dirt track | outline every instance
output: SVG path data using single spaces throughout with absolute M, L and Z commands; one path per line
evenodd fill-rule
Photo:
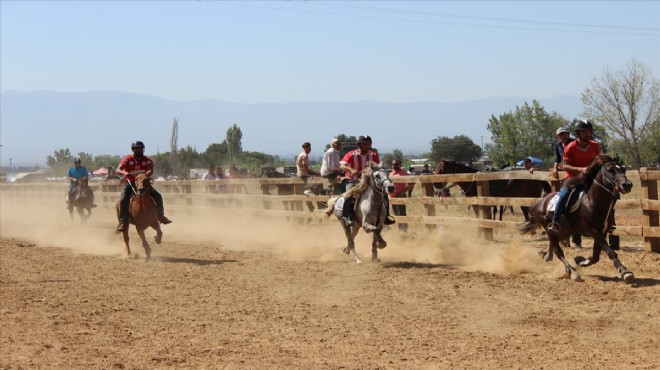
M 34 214 L 20 210 L 18 202 L 2 197 L 0 229 L 0 368 L 361 368 L 518 368 L 522 369 L 629 368 L 660 369 L 660 255 L 644 253 L 641 245 L 623 241 L 622 262 L 638 277 L 635 285 L 624 284 L 607 258 L 594 267 L 579 270 L 585 281 L 580 283 L 556 278 L 564 271 L 557 260 L 545 265 L 536 254 L 547 242 L 542 238 L 496 235 L 499 242 L 488 244 L 474 237 L 475 230 L 439 231 L 430 235 L 405 235 L 392 230 L 383 234 L 390 245 L 381 252 L 382 264 L 356 264 L 338 251 L 344 243 L 339 227 L 334 223 L 306 228 L 279 222 L 202 216 L 200 212 L 187 216 L 174 214 L 175 223 L 165 227 L 164 244 L 154 247 L 154 262 L 146 263 L 135 232 L 131 231 L 133 250 L 141 253 L 139 259 L 122 258 L 122 241 L 112 231 L 114 218 L 109 210 L 98 209 L 87 227 L 71 224 L 62 203 L 43 206 Z M 368 261 L 370 241 L 363 234 L 358 242 L 358 252 Z M 571 258 L 577 254 L 587 256 L 591 249 L 566 251 Z

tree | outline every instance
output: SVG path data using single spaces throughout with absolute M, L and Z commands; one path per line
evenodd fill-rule
M 174 175 L 179 175 L 179 171 L 180 165 L 178 155 L 178 119 L 174 117 L 173 122 L 170 143 L 171 154 L 170 157 L 170 166 L 171 170 Z
M 657 136 L 658 122 L 660 118 L 660 81 L 652 76 L 650 69 L 633 58 L 627 65 L 626 70 L 612 71 L 607 67 L 600 77 L 592 78 L 591 87 L 586 89 L 582 94 L 582 101 L 585 106 L 585 116 L 603 123 L 608 133 L 614 139 L 619 141 L 626 155 L 633 164 L 638 167 L 645 162 L 653 160 L 654 154 L 657 158 L 657 142 L 644 139 Z M 655 143 L 656 146 L 644 147 Z
M 402 151 L 398 149 L 394 149 L 392 153 L 383 153 L 380 159 L 382 165 L 386 167 L 390 167 L 391 162 L 396 159 L 402 163 L 404 162 L 405 157 Z
M 57 169 L 63 165 L 67 165 L 67 166 L 71 165 L 73 161 L 73 157 L 70 152 L 69 147 L 64 149 L 59 149 L 54 151 L 53 156 L 47 156 L 47 160 L 46 162 L 49 167 L 53 169 Z
M 235 163 L 240 157 L 242 153 L 242 132 L 240 128 L 234 123 L 226 132 L 226 141 L 228 145 L 230 162 Z
M 568 120 L 556 113 L 548 114 L 538 101 L 534 100 L 531 106 L 526 102 L 522 106 L 517 106 L 515 112 L 504 113 L 498 117 L 492 116 L 487 127 L 491 134 L 492 144 L 486 144 L 485 151 L 496 166 L 510 165 L 528 156 L 533 156 L 544 160 L 549 163 L 553 157 L 553 145 L 556 139 L 555 132 L 557 128 L 568 126 Z
M 460 162 L 466 162 L 476 160 L 481 154 L 481 148 L 468 137 L 464 135 L 459 135 L 452 138 L 445 136 L 439 136 L 431 141 L 431 151 L 430 156 L 433 161 L 437 163 L 441 160 L 446 159 L 454 160 Z

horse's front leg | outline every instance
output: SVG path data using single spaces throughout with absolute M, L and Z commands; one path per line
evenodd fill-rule
M 145 228 L 137 228 L 137 232 L 142 242 L 142 245 L 145 250 L 146 256 L 146 261 L 150 260 L 151 256 L 151 249 L 146 239 L 145 232 Z
M 601 250 L 602 245 L 600 241 L 605 242 L 604 236 L 599 238 L 597 231 L 591 231 L 594 236 L 594 244 L 591 257 L 585 258 L 581 256 L 577 256 L 573 259 L 579 266 L 583 267 L 587 267 L 595 264 L 599 262 Z
M 128 257 L 131 257 L 131 252 L 129 244 L 128 228 L 129 224 L 128 226 L 127 224 L 122 233 L 124 242 Z
M 620 261 L 616 252 L 611 248 L 603 234 L 599 232 L 594 232 L 594 252 L 591 259 L 585 259 L 580 257 L 576 257 L 575 260 L 582 266 L 588 266 L 597 263 L 601 247 L 612 261 L 624 282 L 631 283 L 634 281 L 634 274 L 627 269 Z M 598 248 L 598 254 L 595 253 Z M 582 259 L 578 262 L 578 258 Z
M 378 257 L 378 249 L 381 249 L 386 247 L 387 245 L 386 241 L 382 238 L 380 229 L 379 231 L 374 231 L 373 235 L 372 246 L 372 262 L 380 262 L 380 259 Z
M 157 233 L 154 237 L 154 242 L 155 240 L 156 244 L 161 244 L 163 233 L 162 231 L 159 223 L 154 224 L 156 225 L 152 225 L 152 227 L 156 232 Z

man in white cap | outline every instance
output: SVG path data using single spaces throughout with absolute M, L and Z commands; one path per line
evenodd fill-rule
M 553 169 L 553 175 L 555 179 L 558 179 L 558 171 L 561 170 L 562 165 L 564 148 L 571 142 L 574 140 L 570 135 L 569 131 L 563 127 L 561 127 L 556 130 L 557 143 L 556 141 L 554 148 L 555 158 Z
M 335 189 L 339 194 L 345 190 L 338 188 L 339 182 L 339 178 L 342 173 L 340 170 L 340 151 L 342 144 L 340 140 L 335 138 L 330 143 L 331 147 L 324 153 L 320 173 L 321 175 L 329 180 L 332 188 L 332 192 L 336 194 Z

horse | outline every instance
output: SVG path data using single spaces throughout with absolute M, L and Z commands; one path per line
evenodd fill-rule
M 145 230 L 149 227 L 153 228 L 157 233 L 154 239 L 156 244 L 160 244 L 162 239 L 163 233 L 159 225 L 156 202 L 151 195 L 152 180 L 144 174 L 138 174 L 135 179 L 135 184 L 130 184 L 134 194 L 131 197 L 129 205 L 129 223 L 135 225 L 138 234 L 142 242 L 142 245 L 145 250 L 147 260 L 151 259 L 151 248 L 145 237 Z M 125 227 L 123 231 L 123 238 L 128 256 L 131 257 L 128 232 L 129 228 Z M 117 216 L 120 216 L 119 201 L 116 204 Z
M 489 181 L 489 196 L 496 197 L 504 197 L 511 198 L 520 197 L 539 198 L 544 194 L 548 194 L 551 190 L 550 184 L 546 181 L 518 179 L 512 180 L 495 180 Z M 435 170 L 435 174 L 475 173 L 479 171 L 475 168 L 452 161 L 446 160 L 440 160 Z M 472 197 L 477 196 L 477 185 L 476 181 L 447 184 L 443 189 L 458 185 L 462 190 L 466 197 Z M 521 207 L 526 222 L 528 220 L 528 207 Z M 500 206 L 499 219 L 501 221 L 505 206 Z M 492 218 L 495 219 L 497 212 L 497 207 L 493 206 Z M 473 207 L 476 216 L 478 216 L 478 206 Z
M 334 213 L 343 228 L 347 241 L 347 246 L 341 250 L 347 255 L 352 254 L 357 264 L 362 262 L 355 250 L 355 238 L 361 227 L 368 233 L 373 232 L 372 249 L 372 262 L 381 262 L 378 258 L 378 249 L 386 248 L 387 242 L 382 238 L 381 233 L 387 213 L 388 204 L 385 200 L 385 193 L 393 191 L 394 186 L 387 172 L 381 168 L 371 167 L 362 171 L 362 175 L 358 184 L 340 196 L 334 197 L 329 200 L 326 215 L 329 216 Z M 344 199 L 355 196 L 355 223 L 350 227 L 343 218 L 343 207 Z
M 548 233 L 549 246 L 547 251 L 542 251 L 539 255 L 547 262 L 551 261 L 554 253 L 563 263 L 565 267 L 564 279 L 569 277 L 575 281 L 580 281 L 581 277 L 574 268 L 565 258 L 559 242 L 567 239 L 576 231 L 585 236 L 592 236 L 594 241 L 592 256 L 588 258 L 579 256 L 574 259 L 576 264 L 582 267 L 593 265 L 599 261 L 601 249 L 605 251 L 614 264 L 623 280 L 627 283 L 631 283 L 634 279 L 634 274 L 628 270 L 619 260 L 617 255 L 606 241 L 605 235 L 613 229 L 613 217 L 612 212 L 617 198 L 617 193 L 625 194 L 631 192 L 632 184 L 625 175 L 625 169 L 609 156 L 601 155 L 596 157 L 592 163 L 583 174 L 575 178 L 571 178 L 570 184 L 588 188 L 584 193 L 577 195 L 578 191 L 574 191 L 571 196 L 575 195 L 582 196 L 575 202 L 567 201 L 566 212 L 560 219 L 560 232 L 556 234 Z M 552 206 L 556 201 L 555 197 L 557 193 L 550 193 L 544 197 L 530 208 L 530 220 L 519 228 L 522 234 L 530 234 L 536 229 L 542 227 L 547 231 L 553 213 Z
M 92 208 L 94 207 L 93 202 L 94 196 L 91 188 L 88 183 L 87 177 L 76 180 L 75 186 L 70 193 L 66 193 L 66 199 L 69 204 L 68 208 L 72 222 L 73 220 L 73 208 L 75 207 L 77 212 L 79 215 L 82 223 L 87 224 L 87 219 L 91 216 Z

